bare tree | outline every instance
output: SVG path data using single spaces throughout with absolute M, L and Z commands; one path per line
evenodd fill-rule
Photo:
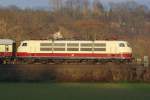
M 89 14 L 89 6 L 90 4 L 88 0 L 83 0 L 83 15 L 86 16 Z
M 0 34 L 6 34 L 7 32 L 7 24 L 5 20 L 4 19 L 0 19 Z
M 53 9 L 55 11 L 60 10 L 63 4 L 63 0 L 49 0 L 50 5 Z
M 99 16 L 103 14 L 104 10 L 104 8 L 102 4 L 99 0 L 94 0 L 93 3 L 93 11 L 94 15 L 98 15 Z

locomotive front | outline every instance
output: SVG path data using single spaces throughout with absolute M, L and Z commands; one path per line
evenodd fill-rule
M 124 59 L 128 60 L 132 60 L 132 49 L 129 43 L 125 41 L 119 41 L 118 45 L 119 43 L 118 47 L 118 51 L 119 53 L 121 58 Z

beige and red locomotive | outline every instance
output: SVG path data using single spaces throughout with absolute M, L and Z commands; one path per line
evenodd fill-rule
M 98 40 L 94 41 L 81 41 L 59 40 L 25 40 L 27 41 L 22 41 L 19 47 L 18 46 L 17 54 L 16 56 L 20 58 L 38 58 L 42 59 L 43 58 L 52 59 L 56 58 L 63 59 L 103 59 L 114 60 L 112 59 L 121 60 L 131 60 L 132 58 L 132 49 L 127 41 L 102 41 Z

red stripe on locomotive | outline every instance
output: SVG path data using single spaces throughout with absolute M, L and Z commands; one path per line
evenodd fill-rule
M 112 58 L 116 58 L 127 59 L 131 59 L 132 58 L 132 54 L 128 53 L 118 54 L 100 54 L 92 53 L 94 54 L 90 53 L 92 54 L 88 53 L 30 53 L 22 52 L 18 52 L 17 55 L 19 57 L 50 57 L 48 58 L 55 57 L 59 57 L 64 58 L 65 57 L 80 58 L 84 58 L 82 57 L 89 58 L 107 58 L 105 59 L 109 58 L 107 59 Z

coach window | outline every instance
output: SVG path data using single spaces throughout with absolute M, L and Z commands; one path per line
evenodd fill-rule
M 120 43 L 119 46 L 121 47 L 125 47 L 125 44 L 124 43 Z
M 6 48 L 6 52 L 10 51 L 9 50 L 9 46 L 7 44 L 5 50 Z
M 27 46 L 27 43 L 23 43 L 22 46 Z

